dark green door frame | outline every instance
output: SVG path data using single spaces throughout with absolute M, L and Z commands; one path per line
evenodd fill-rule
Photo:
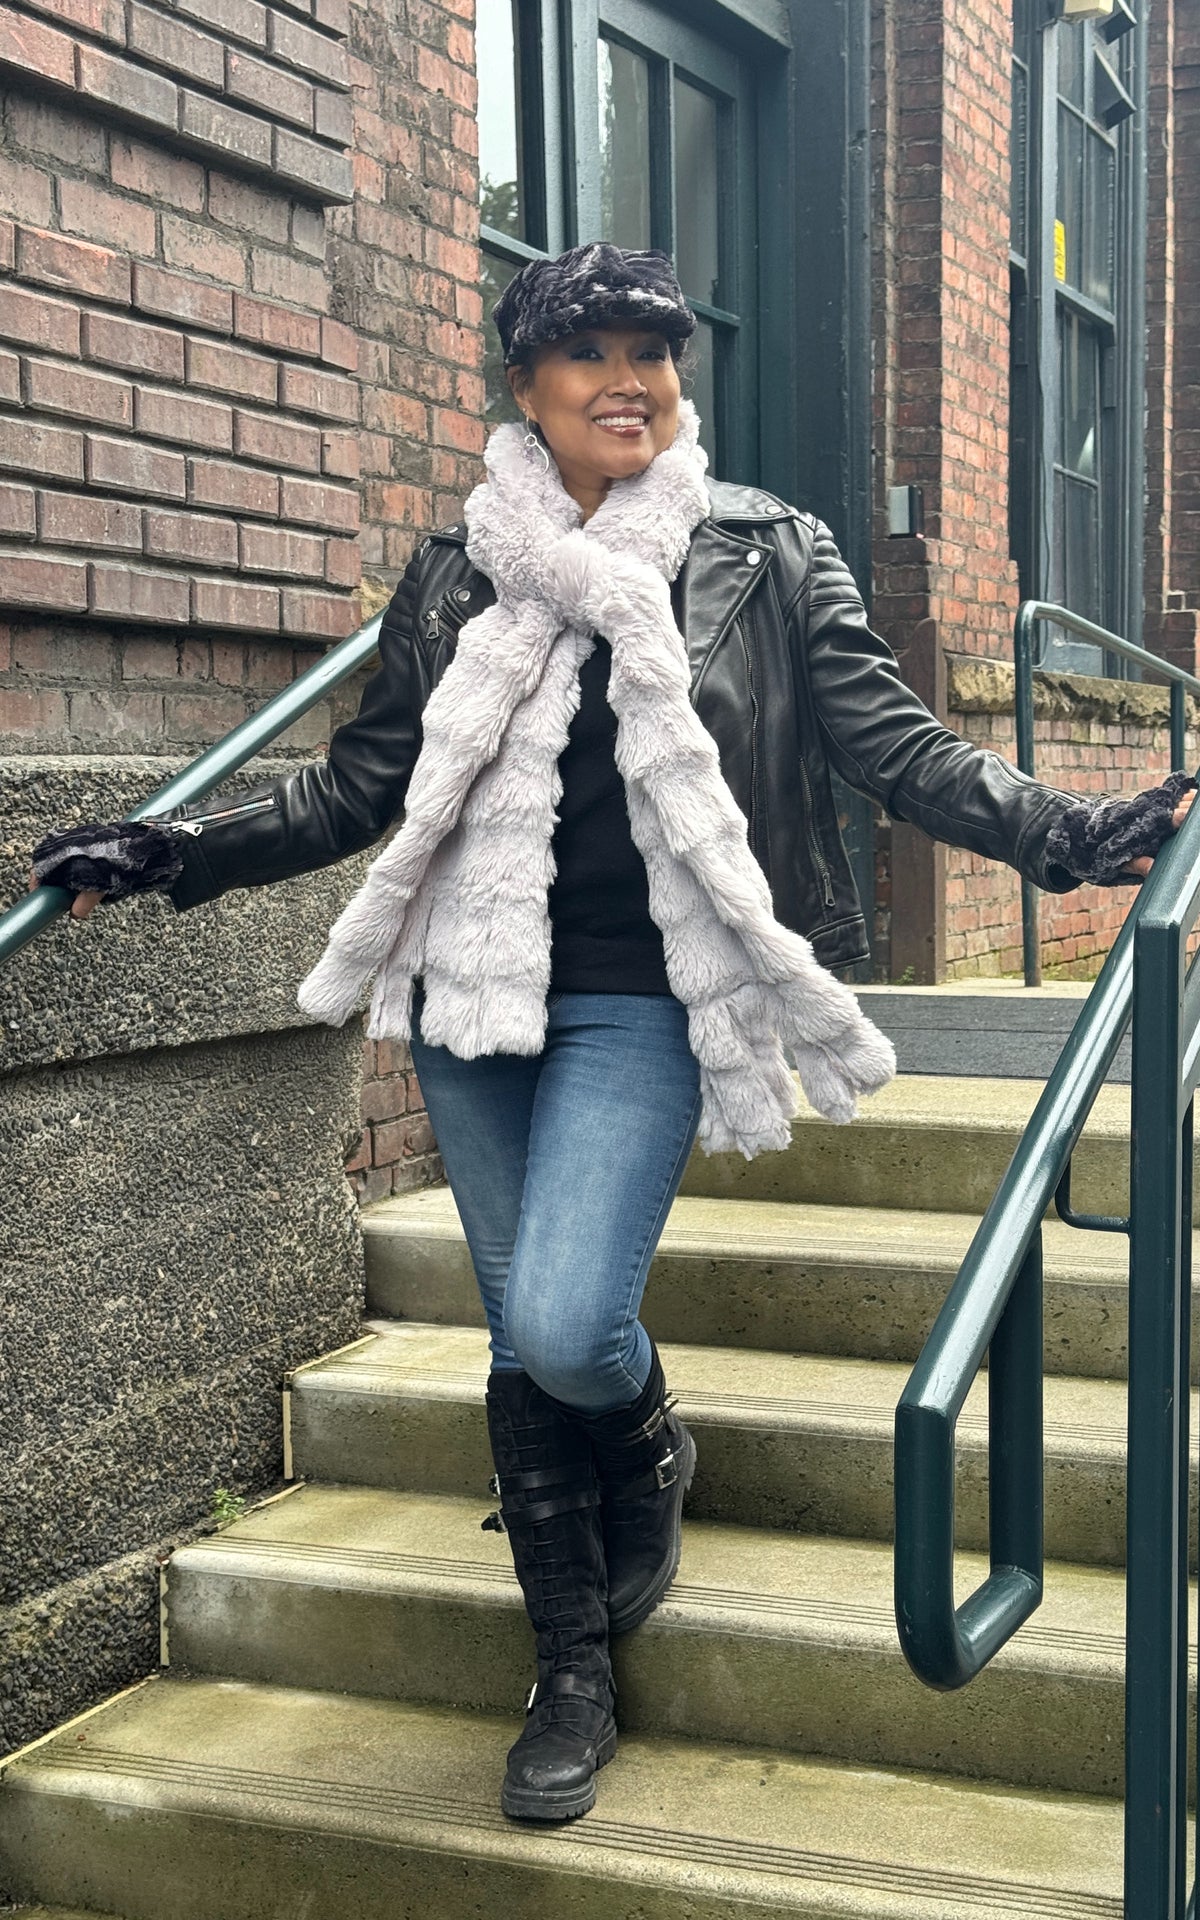
M 794 44 L 789 121 L 794 130 L 787 172 L 794 189 L 789 227 L 793 268 L 786 363 L 792 368 L 794 456 L 790 497 L 828 523 L 870 610 L 872 575 L 872 488 L 870 98 L 870 0 L 790 0 Z M 875 894 L 875 839 L 872 803 L 838 782 L 838 805 L 856 882 L 872 932 Z

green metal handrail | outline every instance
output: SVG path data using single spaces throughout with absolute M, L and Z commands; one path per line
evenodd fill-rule
M 1189 1445 L 1192 1203 L 1194 1098 L 1200 1075 L 1200 968 L 1187 966 L 1187 945 L 1200 913 L 1200 852 L 1188 824 L 1155 864 L 1164 870 L 1138 921 L 1135 942 L 1132 1070 L 1129 1430 L 1127 1485 L 1125 1913 L 1133 1920 L 1180 1920 L 1195 1913 L 1196 1889 L 1187 1901 Z
M 1014 643 L 1016 757 L 1018 769 L 1030 776 L 1034 776 L 1034 632 L 1039 623 L 1050 622 L 1097 646 L 1138 663 L 1144 671 L 1155 672 L 1170 681 L 1170 737 L 1172 770 L 1183 770 L 1186 762 L 1186 692 L 1200 697 L 1200 679 L 1185 670 L 1064 607 L 1029 599 L 1020 605 L 1015 619 Z M 1025 986 L 1040 986 L 1042 977 L 1038 923 L 1038 889 L 1032 881 L 1021 879 L 1023 965 Z
M 266 705 L 240 723 L 124 817 L 139 821 L 206 796 L 242 767 L 377 653 L 382 616 L 378 614 L 279 692 Z M 42 885 L 0 916 L 0 962 L 21 949 L 49 922 L 69 909 L 74 895 L 63 889 Z
M 901 1397 L 895 1425 L 896 1617 L 902 1648 L 917 1677 L 940 1691 L 960 1687 L 974 1677 L 1039 1605 L 1043 1578 L 1041 1224 L 1052 1198 L 1072 1225 L 1129 1232 L 1131 1248 L 1127 1593 L 1126 1920 L 1184 1920 L 1184 1850 L 1186 1833 L 1187 1523 L 1192 1100 L 1200 1077 L 1200 970 L 1187 971 L 1186 942 L 1200 912 L 1200 806 L 1159 856 L 1054 1069 Z M 1122 1222 L 1076 1214 L 1068 1204 L 1071 1157 L 1132 1013 L 1134 1023 L 1130 1219 Z M 956 1607 L 954 1581 L 955 1423 L 986 1355 L 989 1361 L 990 1574 L 976 1592 Z

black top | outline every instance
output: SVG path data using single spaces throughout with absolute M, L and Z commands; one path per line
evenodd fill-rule
M 612 649 L 600 636 L 580 673 L 581 697 L 559 765 L 563 788 L 552 845 L 556 874 L 547 896 L 552 929 L 550 990 L 650 994 L 671 993 L 665 969 L 662 935 L 650 914 L 646 868 L 631 836 L 623 781 L 615 763 L 616 718 L 606 699 Z

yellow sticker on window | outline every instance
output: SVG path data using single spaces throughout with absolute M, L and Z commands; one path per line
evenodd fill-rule
M 1065 282 L 1067 278 L 1066 232 L 1064 222 L 1056 219 L 1054 229 L 1054 268 L 1056 281 Z

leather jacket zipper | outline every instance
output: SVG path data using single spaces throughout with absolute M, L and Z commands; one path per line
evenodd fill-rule
M 274 809 L 278 805 L 275 795 L 269 795 L 188 819 L 153 822 L 172 831 L 199 837 L 206 826 L 239 817 Z
M 467 604 L 449 604 L 445 595 L 425 613 L 427 639 L 436 640 L 440 637 L 455 639 L 469 616 Z
M 756 848 L 758 825 L 760 814 L 756 742 L 759 737 L 759 708 L 750 641 L 744 629 L 739 625 L 739 631 L 746 665 L 747 685 L 750 699 L 749 764 L 750 809 L 748 825 L 751 848 Z
M 828 865 L 820 848 L 815 829 L 815 813 L 814 800 L 808 770 L 802 757 L 799 762 L 801 779 L 804 791 L 806 811 L 805 829 L 809 847 L 821 880 L 824 903 L 829 909 L 835 905 L 835 895 Z

